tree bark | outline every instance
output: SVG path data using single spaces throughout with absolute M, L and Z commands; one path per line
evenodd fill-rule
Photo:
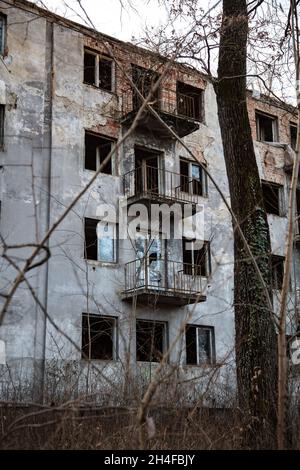
M 253 144 L 247 108 L 246 93 L 246 80 L 248 25 L 247 4 L 246 0 L 223 0 L 223 15 L 220 40 L 218 75 L 214 85 L 217 97 L 218 113 L 229 185 L 232 208 L 242 229 L 267 285 L 271 285 L 270 255 L 271 249 L 268 223 L 263 201 L 261 185 Z M 276 390 L 277 372 L 275 324 L 268 306 L 266 293 L 245 250 L 245 246 L 236 229 L 234 235 L 235 257 L 234 277 L 235 281 L 234 297 L 235 307 L 236 353 L 237 380 L 239 403 L 244 419 L 243 445 L 252 449 L 271 448 L 275 447 L 276 431 Z

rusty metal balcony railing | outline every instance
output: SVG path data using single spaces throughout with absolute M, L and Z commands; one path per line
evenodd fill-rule
M 145 165 L 144 165 L 129 172 L 124 175 L 124 192 L 128 199 L 140 200 L 145 198 L 186 203 L 198 203 L 198 196 L 205 196 L 203 185 L 200 180 L 184 175 Z
M 125 264 L 125 290 L 122 294 L 132 296 L 146 291 L 154 293 L 157 295 L 165 295 L 177 297 L 184 296 L 190 299 L 196 299 L 198 296 L 200 302 L 204 299 L 202 282 L 204 278 L 200 275 L 199 267 L 190 264 L 158 258 L 154 260 L 148 256 Z

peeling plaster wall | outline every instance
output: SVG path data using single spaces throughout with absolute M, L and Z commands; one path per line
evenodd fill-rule
M 117 139 L 124 133 L 118 119 L 132 108 L 132 99 L 129 85 L 117 66 L 114 92 L 110 93 L 83 84 L 83 53 L 85 45 L 104 53 L 102 41 L 84 35 L 82 31 L 69 28 L 12 7 L 8 16 L 8 46 L 13 59 L 9 74 L 0 63 L 0 98 L 6 105 L 5 149 L 0 154 L 1 165 L 3 165 L 1 231 L 9 243 L 35 242 L 58 218 L 94 174 L 84 168 L 84 133 L 86 129 Z M 84 260 L 84 217 L 97 218 L 99 204 L 106 202 L 118 208 L 119 197 L 124 195 L 121 175 L 134 169 L 134 145 L 141 145 L 159 150 L 163 156 L 165 170 L 179 172 L 179 157 L 190 158 L 180 144 L 137 130 L 120 148 L 115 158 L 113 176 L 101 174 L 55 232 L 50 241 L 51 258 L 48 265 L 32 272 L 31 282 L 58 328 L 80 346 L 82 311 L 118 317 L 118 352 L 120 360 L 116 362 L 97 362 L 97 366 L 117 381 L 122 381 L 127 354 L 130 345 L 130 365 L 142 383 L 149 380 L 154 365 L 135 363 L 135 316 L 130 305 L 122 301 L 120 294 L 124 287 L 124 264 L 135 259 L 135 254 L 129 240 L 120 240 L 118 264 L 114 265 Z M 7 361 L 12 368 L 15 379 L 30 386 L 40 384 L 44 354 L 46 359 L 45 389 L 49 395 L 56 393 L 62 383 L 73 383 L 70 377 L 81 378 L 76 390 L 84 390 L 86 374 L 94 375 L 81 360 L 81 353 L 49 323 L 35 305 L 28 290 L 23 287 L 17 291 L 4 324 L 0 329 L 0 340 L 4 341 Z M 230 216 L 216 188 L 208 180 L 208 197 L 198 197 L 205 210 L 205 239 L 211 242 L 212 274 L 207 283 L 207 301 L 196 306 L 191 323 L 215 327 L 216 353 L 217 363 L 228 362 L 230 366 L 220 369 L 220 384 L 234 388 L 233 239 Z M 200 124 L 200 129 L 184 139 L 199 160 L 205 163 L 229 202 L 229 192 L 213 87 L 200 75 L 179 65 L 170 70 L 162 86 L 161 105 L 166 112 L 174 112 L 176 105 L 176 80 L 185 81 L 204 90 L 205 121 Z M 256 152 L 261 178 L 288 185 L 283 168 L 283 149 L 255 142 Z M 170 343 L 175 336 L 186 315 L 193 307 L 137 307 L 136 318 L 168 321 Z M 112 41 L 111 45 L 118 60 L 130 74 L 130 64 L 135 63 L 162 72 L 166 64 L 152 55 L 147 55 L 134 46 Z M 170 363 L 180 361 L 179 378 L 184 381 L 203 373 L 200 367 L 185 366 L 184 344 L 181 340 L 171 353 Z M 286 217 L 269 216 L 273 252 L 283 254 Z M 182 260 L 181 241 L 169 245 L 168 254 L 175 260 Z M 1 269 L 1 289 L 14 276 L 12 270 L 2 262 Z M 255 139 L 254 122 L 255 108 L 264 106 L 249 96 L 249 113 Z M 3 395 L 8 394 L 9 384 L 5 367 L 0 365 L 3 387 Z M 98 390 L 100 381 L 96 376 L 93 387 Z M 32 191 L 33 175 L 35 188 L 35 200 Z M 285 131 L 282 142 L 288 142 Z

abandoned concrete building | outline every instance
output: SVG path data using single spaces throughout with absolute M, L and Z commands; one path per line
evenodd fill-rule
M 168 364 L 177 364 L 173 386 L 177 392 L 179 383 L 185 386 L 185 398 L 193 400 L 208 375 L 218 368 L 219 386 L 213 398 L 221 400 L 234 386 L 233 238 L 231 218 L 220 195 L 203 170 L 204 164 L 229 202 L 229 192 L 213 86 L 204 75 L 187 66 L 169 62 L 157 54 L 102 34 L 53 14 L 24 0 L 0 0 L 0 182 L 2 254 L 4 243 L 9 247 L 9 254 L 19 266 L 89 181 L 105 160 L 102 171 L 53 233 L 49 241 L 50 259 L 28 272 L 28 280 L 39 302 L 24 282 L 15 293 L 0 328 L 0 380 L 2 397 L 28 398 L 42 389 L 49 395 L 63 392 L 67 386 L 75 393 L 85 390 L 88 375 L 90 379 L 88 391 L 111 399 L 120 384 L 133 377 L 136 383 L 148 383 L 161 357 L 172 344 Z M 296 121 L 292 108 L 250 91 L 248 101 L 250 119 L 271 233 L 274 301 L 275 305 L 283 273 L 284 247 L 287 224 L 287 198 L 295 139 Z M 121 229 L 115 220 L 105 224 L 107 238 L 98 238 L 97 226 L 101 218 L 99 208 L 103 204 L 113 205 L 117 214 L 125 195 L 128 209 L 133 203 L 193 206 L 200 203 L 204 210 L 204 245 L 186 249 L 187 238 L 165 240 L 161 233 L 151 241 L 149 233 L 142 231 L 135 241 L 116 236 Z M 158 79 L 159 84 L 150 99 L 161 120 L 144 109 L 134 129 L 108 160 L 110 152 L 134 123 L 142 100 L 131 81 L 145 98 Z M 291 288 L 291 329 L 296 321 L 300 256 L 297 227 Z M 15 267 L 2 257 L 0 265 L 2 304 L 17 273 Z M 169 124 L 200 163 L 192 159 L 188 150 L 169 133 L 163 123 Z M 186 318 L 187 327 L 179 329 Z M 300 189 L 297 203 L 300 211 Z

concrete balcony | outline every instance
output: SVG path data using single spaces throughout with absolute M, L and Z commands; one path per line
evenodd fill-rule
M 185 175 L 168 171 L 155 167 L 143 165 L 125 174 L 123 178 L 124 192 L 127 197 L 130 204 L 138 201 L 149 200 L 157 202 L 166 203 L 197 204 L 199 196 L 204 196 L 205 189 L 201 181 L 195 178 L 192 178 Z
M 181 95 L 180 98 L 180 107 L 177 112 L 172 113 L 165 110 L 157 103 L 153 106 L 160 117 L 180 138 L 184 137 L 200 129 L 197 117 L 195 113 L 194 104 L 193 100 L 189 96 Z M 137 124 L 137 128 L 152 133 L 160 138 L 169 139 L 173 139 L 172 135 L 158 119 L 147 109 L 145 109 Z M 139 100 L 138 103 L 134 103 L 133 109 L 121 118 L 121 124 L 128 127 L 131 125 L 135 118 L 141 103 Z
M 125 265 L 125 288 L 122 294 L 123 301 L 131 301 L 135 298 L 138 304 L 165 304 L 181 306 L 198 302 L 203 302 L 207 299 L 203 292 L 204 279 L 199 270 L 199 266 L 195 266 L 190 264 L 158 258 L 153 259 L 150 255 L 141 259 L 137 259 Z

